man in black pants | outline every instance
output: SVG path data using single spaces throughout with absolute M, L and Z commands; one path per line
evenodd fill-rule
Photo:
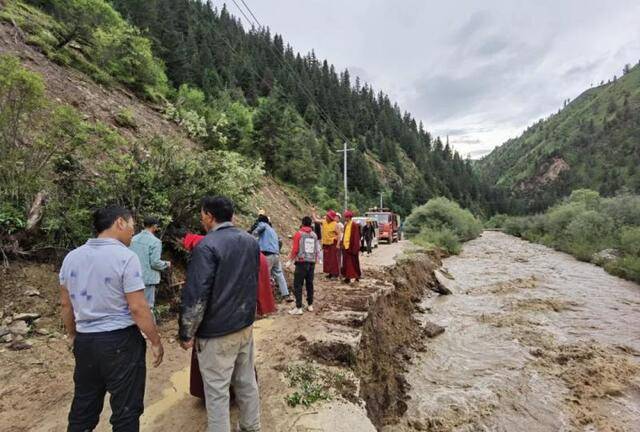
M 308 311 L 313 313 L 313 300 L 314 286 L 313 288 L 315 266 L 318 256 L 319 248 L 317 236 L 312 228 L 313 221 L 311 217 L 305 216 L 302 220 L 302 225 L 299 231 L 294 235 L 293 240 L 292 251 L 289 259 L 295 263 L 294 282 L 294 291 L 296 302 L 296 307 L 288 312 L 292 315 L 303 315 L 302 302 L 302 289 L 304 282 L 306 284 Z
M 163 357 L 163 348 L 151 312 L 144 295 L 144 284 L 140 262 L 136 254 L 128 248 L 134 232 L 134 223 L 131 212 L 121 207 L 110 207 L 94 212 L 94 227 L 98 236 L 68 254 L 65 258 L 60 272 L 61 314 L 75 358 L 74 383 L 74 396 L 68 418 L 68 431 L 93 431 L 98 423 L 106 392 L 110 393 L 112 431 L 120 432 L 139 431 L 139 418 L 144 409 L 143 403 L 146 377 L 146 366 L 145 361 L 146 343 L 140 331 L 148 337 L 154 358 L 154 366 L 159 366 Z

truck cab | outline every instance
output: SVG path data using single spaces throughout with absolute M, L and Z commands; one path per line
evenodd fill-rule
M 364 214 L 366 217 L 375 219 L 378 223 L 379 229 L 379 241 L 385 241 L 389 244 L 401 240 L 401 234 L 399 230 L 400 224 L 400 217 L 389 209 L 387 208 L 372 208 Z

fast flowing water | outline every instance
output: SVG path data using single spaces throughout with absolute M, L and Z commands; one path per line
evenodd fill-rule
M 426 298 L 423 305 L 428 309 L 424 319 L 446 327 L 445 333 L 427 342 L 427 351 L 418 356 L 407 374 L 412 387 L 407 415 L 402 425 L 394 429 L 441 431 L 640 431 L 640 286 L 610 275 L 599 267 L 578 261 L 568 255 L 497 232 L 485 232 L 481 237 L 466 244 L 461 255 L 445 260 L 444 267 L 454 279 L 445 281 L 454 295 Z

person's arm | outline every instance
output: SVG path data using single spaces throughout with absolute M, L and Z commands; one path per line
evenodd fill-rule
M 168 261 L 161 260 L 161 250 L 162 246 L 161 242 L 154 242 L 150 246 L 149 250 L 150 258 L 150 267 L 154 270 L 161 271 L 165 270 L 170 267 L 170 262 Z
M 289 258 L 292 261 L 294 261 L 298 254 L 299 250 L 299 243 L 301 235 L 299 231 L 294 234 L 292 241 L 292 249 Z
M 164 352 L 160 337 L 149 306 L 144 295 L 144 290 L 137 290 L 137 291 L 125 293 L 126 298 L 132 318 L 135 323 L 143 334 L 147 337 L 151 344 L 152 353 L 154 357 L 154 367 L 158 367 L 162 362 Z
M 179 337 L 182 347 L 186 349 L 192 346 L 195 334 L 203 319 L 210 295 L 217 270 L 217 260 L 215 256 L 215 252 L 204 243 L 195 248 L 187 272 L 187 281 L 182 292 L 179 319 Z
M 122 281 L 122 287 L 133 320 L 140 330 L 149 340 L 151 344 L 152 353 L 154 357 L 154 366 L 156 367 L 161 364 L 163 357 L 163 347 L 149 306 L 144 296 L 144 290 L 145 286 L 142 277 L 142 273 L 140 261 L 137 255 L 133 254 L 125 265 L 123 270 Z
M 63 284 L 60 287 L 61 311 L 61 315 L 67 335 L 70 343 L 72 346 L 76 335 L 76 326 L 73 308 L 67 288 Z
M 266 227 L 266 223 L 262 222 L 260 222 L 257 226 L 252 232 L 252 235 L 257 237 L 259 236 L 265 231 Z
M 312 210 L 312 218 L 314 223 L 320 223 L 320 225 L 323 221 L 322 218 L 319 218 L 316 211 L 315 206 Z

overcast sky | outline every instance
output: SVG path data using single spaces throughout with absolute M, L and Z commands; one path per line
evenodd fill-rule
M 260 21 L 278 33 L 298 51 L 305 53 L 314 49 L 319 59 L 327 59 L 340 70 L 345 68 L 388 94 L 435 135 L 450 136 L 450 142 L 465 156 L 480 157 L 509 138 L 517 136 L 531 123 L 557 110 L 565 99 L 574 98 L 591 85 L 620 74 L 625 63 L 636 64 L 640 59 L 640 0 L 451 0 L 447 1 L 415 0 L 244 0 Z M 236 15 L 240 15 L 233 2 L 228 1 L 229 10 Z

